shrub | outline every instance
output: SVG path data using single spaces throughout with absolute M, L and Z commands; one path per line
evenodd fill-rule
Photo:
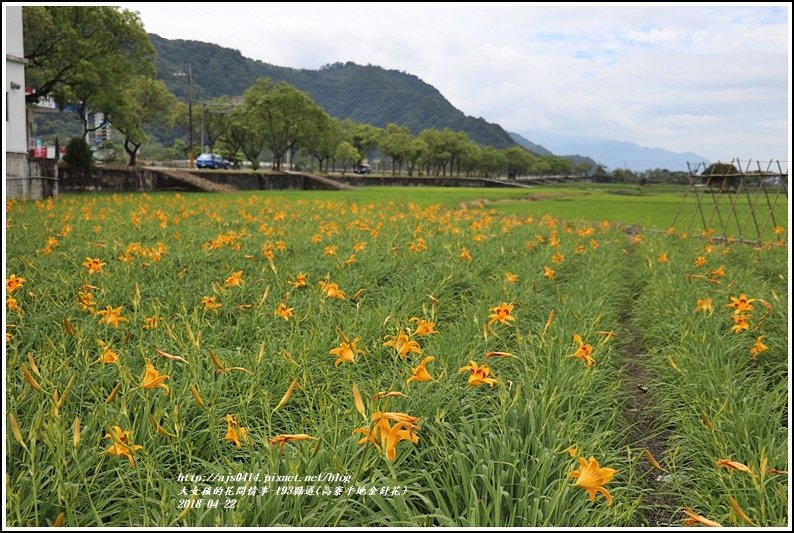
M 89 146 L 82 137 L 74 137 L 69 140 L 66 149 L 66 153 L 64 156 L 64 161 L 71 166 L 82 169 L 89 172 L 94 166 L 94 161 L 93 154 Z

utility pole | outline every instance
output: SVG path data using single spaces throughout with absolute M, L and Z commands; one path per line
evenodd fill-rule
M 203 102 L 201 105 L 201 150 L 203 154 L 205 150 L 205 105 Z
M 190 63 L 188 65 L 188 102 L 189 124 L 189 168 L 194 168 L 194 161 L 195 157 L 193 143 L 193 127 L 192 104 L 192 67 Z
M 179 72 L 173 73 L 174 76 L 187 77 L 188 85 L 187 97 L 188 101 L 189 129 L 188 149 L 189 151 L 189 168 L 194 168 L 194 158 L 195 158 L 193 142 L 193 127 L 192 104 L 192 66 L 189 62 L 187 73 Z

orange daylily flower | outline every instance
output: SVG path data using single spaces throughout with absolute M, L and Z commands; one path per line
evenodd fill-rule
M 694 263 L 694 267 L 701 267 L 705 266 L 706 262 L 706 258 L 703 256 L 699 256 L 695 259 Z
M 762 353 L 768 349 L 768 346 L 762 342 L 766 335 L 760 335 L 756 340 L 754 346 L 750 350 L 752 358 L 755 358 Z
M 20 288 L 25 284 L 27 280 L 22 277 L 18 277 L 14 274 L 11 274 L 9 278 L 6 279 L 7 294 L 10 294 L 16 290 Z
M 417 317 L 412 317 L 409 322 L 416 322 L 417 324 L 416 330 L 414 332 L 415 335 L 428 335 L 438 333 L 438 331 L 434 329 L 436 323 L 434 322 L 426 321 Z
M 16 311 L 22 315 L 23 311 L 21 307 L 20 308 L 16 299 L 10 296 L 8 296 L 6 301 L 7 309 L 9 312 L 14 311 Z
M 544 275 L 548 280 L 552 280 L 554 277 L 556 273 L 556 271 L 547 266 L 544 266 Z
M 377 412 L 372 413 L 372 426 L 354 429 L 353 434 L 359 433 L 363 435 L 357 444 L 371 443 L 384 454 L 388 461 L 396 460 L 396 447 L 399 442 L 406 440 L 418 445 L 419 438 L 414 431 L 419 429 L 417 425 L 418 418 L 399 412 Z M 395 421 L 394 425 L 389 424 L 389 420 Z
M 274 315 L 282 318 L 287 322 L 293 314 L 293 308 L 287 308 L 285 304 L 279 303 Z
M 81 291 L 77 293 L 77 298 L 81 305 L 83 311 L 87 310 L 93 313 L 95 311 L 94 306 L 95 308 L 96 303 L 94 299 L 93 293 L 86 291 Z
M 417 238 L 415 242 L 409 244 L 409 248 L 411 252 L 417 253 L 422 251 L 426 251 L 428 250 L 425 239 L 421 238 Z
M 586 361 L 586 368 L 595 365 L 595 360 L 591 356 L 593 350 L 591 344 L 585 344 L 582 339 L 580 335 L 574 334 L 573 336 L 574 342 L 578 344 L 578 348 L 576 352 L 572 356 L 584 361 Z
M 497 321 L 503 324 L 514 321 L 515 317 L 511 315 L 514 305 L 503 302 L 498 306 L 491 308 L 492 314 L 489 315 L 489 319 L 488 326 L 490 326 Z
M 135 461 L 133 455 L 133 453 L 143 449 L 143 446 L 139 445 L 131 444 L 131 430 L 124 431 L 118 426 L 112 426 L 110 434 L 106 434 L 104 438 L 110 438 L 113 440 L 113 444 L 106 450 L 109 455 L 116 456 L 122 456 L 127 457 L 131 466 L 135 466 Z
M 429 356 L 424 358 L 420 364 L 416 367 L 412 369 L 413 375 L 407 379 L 407 383 L 409 384 L 415 381 L 432 381 L 432 377 L 427 370 L 425 366 L 436 358 L 432 356 Z
M 407 355 L 412 352 L 420 354 L 422 353 L 422 349 L 416 340 L 410 340 L 408 335 L 402 330 L 395 336 L 386 336 L 385 339 L 384 346 L 392 346 L 401 360 L 404 360 Z
M 245 427 L 240 427 L 236 420 L 232 416 L 227 414 L 224 419 L 227 423 L 227 430 L 224 439 L 235 444 L 236 448 L 240 451 L 243 442 L 250 442 L 248 434 L 248 429 Z
M 233 274 L 226 278 L 225 283 L 225 287 L 239 287 L 243 285 L 242 275 L 243 277 L 243 271 L 238 271 L 233 273 Z
M 563 263 L 565 258 L 564 254 L 558 252 L 553 257 L 552 255 L 551 261 L 555 263 L 556 264 L 561 264 Z
M 334 298 L 343 300 L 347 298 L 345 294 L 338 286 L 336 282 L 327 282 L 323 280 L 319 282 L 325 298 Z
M 714 311 L 712 298 L 707 297 L 702 299 L 697 299 L 696 303 L 696 307 L 694 308 L 694 312 L 707 312 L 711 313 Z
M 336 348 L 330 349 L 329 354 L 337 356 L 338 358 L 335 362 L 335 366 L 339 366 L 342 362 L 348 362 L 355 363 L 355 358 L 356 354 L 360 354 L 364 352 L 355 345 L 361 339 L 357 338 L 351 342 L 343 342 Z
M 461 251 L 459 256 L 461 260 L 471 261 L 472 257 L 468 249 L 464 247 Z
M 726 303 L 726 307 L 731 307 L 734 309 L 733 314 L 739 314 L 745 312 L 749 312 L 753 310 L 752 302 L 756 301 L 756 299 L 748 299 L 746 295 L 743 292 L 738 298 L 734 297 L 730 297 L 731 303 L 727 304 Z
M 470 361 L 470 364 L 459 369 L 458 373 L 462 373 L 468 371 L 470 374 L 468 380 L 469 385 L 475 387 L 484 384 L 488 384 L 491 388 L 498 382 L 495 378 L 489 377 L 491 370 L 486 364 L 480 365 L 474 361 Z
M 146 370 L 141 385 L 142 388 L 147 389 L 160 388 L 164 389 L 165 393 L 169 394 L 169 387 L 165 384 L 165 380 L 170 379 L 170 375 L 162 375 L 156 370 L 150 360 L 146 358 Z
M 201 302 L 205 307 L 205 309 L 218 313 L 218 309 L 222 307 L 221 303 L 217 302 L 217 296 L 205 296 L 201 298 Z
M 48 239 L 47 244 L 43 250 L 43 253 L 47 255 L 51 254 L 55 246 L 59 245 L 59 241 L 53 236 L 49 236 Z
M 505 276 L 505 281 L 512 284 L 516 283 L 519 279 L 517 275 L 511 272 L 506 272 L 504 278 Z
M 692 508 L 688 507 L 684 509 L 684 513 L 689 517 L 684 521 L 684 525 L 689 526 L 693 525 L 700 524 L 711 527 L 722 527 L 722 525 L 714 521 L 708 519 L 700 515 L 696 514 Z
M 102 349 L 102 353 L 99 358 L 98 362 L 113 364 L 118 362 L 118 354 L 111 349 L 106 343 L 101 340 L 97 342 Z
M 306 274 L 302 273 L 297 273 L 295 281 L 293 281 L 287 282 L 291 285 L 296 289 L 303 286 L 307 286 L 308 284 Z
M 109 325 L 113 325 L 115 329 L 118 328 L 119 322 L 127 322 L 128 319 L 120 316 L 123 309 L 123 307 L 114 308 L 111 306 L 107 306 L 105 310 L 101 310 L 96 314 L 102 315 L 98 323 L 105 323 Z
M 738 315 L 734 314 L 732 317 L 735 323 L 732 327 L 732 331 L 737 334 L 749 329 L 748 315 Z
M 786 231 L 784 227 L 779 225 L 776 225 L 774 228 L 774 232 L 776 235 L 780 235 L 784 233 Z
M 158 326 L 160 318 L 156 316 L 151 316 L 153 317 L 148 317 L 144 319 L 144 324 L 143 329 L 148 330 L 156 329 Z
M 89 275 L 99 272 L 99 273 L 103 273 L 103 268 L 106 264 L 98 258 L 94 258 L 86 257 L 86 259 L 82 264 L 88 269 Z
M 591 455 L 589 461 L 579 456 L 580 469 L 572 472 L 570 476 L 578 479 L 574 486 L 581 488 L 587 491 L 590 501 L 595 502 L 597 493 L 603 494 L 610 506 L 612 502 L 612 497 L 610 493 L 604 486 L 606 483 L 610 482 L 617 472 L 614 468 L 600 467 L 599 462 Z
M 669 261 L 668 256 L 669 255 L 665 252 L 663 252 L 658 256 L 657 261 L 660 263 L 666 263 Z

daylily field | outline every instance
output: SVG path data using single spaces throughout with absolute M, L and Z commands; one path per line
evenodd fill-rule
M 6 522 L 13 526 L 275 526 L 618 526 L 702 524 L 780 526 L 788 524 L 788 270 L 785 228 L 765 245 L 727 243 L 675 230 L 629 234 L 615 223 L 568 222 L 548 216 L 504 215 L 486 208 L 383 201 L 359 204 L 335 194 L 165 194 L 65 195 L 56 200 L 6 203 Z M 649 396 L 640 436 L 637 413 L 628 411 L 639 377 Z

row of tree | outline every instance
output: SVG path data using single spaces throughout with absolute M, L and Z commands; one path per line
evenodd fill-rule
M 587 173 L 589 165 L 574 165 L 570 160 L 553 156 L 538 156 L 518 146 L 502 149 L 475 144 L 465 133 L 448 130 L 426 129 L 414 136 L 408 128 L 394 124 L 381 128 L 334 119 L 305 93 L 286 83 L 260 78 L 246 91 L 241 104 L 235 105 L 228 98 L 209 102 L 203 107 L 201 138 L 211 151 L 217 147 L 238 163 L 245 157 L 256 170 L 263 154 L 271 155 L 274 169 L 282 170 L 286 162 L 302 161 L 320 170 L 346 169 L 374 156 L 389 161 L 392 174 L 460 175 L 509 176 Z M 38 89 L 31 99 L 50 97 L 62 106 L 68 103 L 74 105 L 83 125 L 83 135 L 102 126 L 89 122 L 91 113 L 101 112 L 124 137 L 123 145 L 131 165 L 136 165 L 139 151 L 149 137 L 146 131 L 187 122 L 187 111 L 159 80 L 155 80 L 154 50 L 137 14 L 128 10 L 106 6 L 33 6 L 23 8 L 25 55 L 28 60 L 27 78 Z
M 448 130 L 426 129 L 414 136 L 407 127 L 391 124 L 384 128 L 338 120 L 330 116 L 305 93 L 284 82 L 275 83 L 263 77 L 247 90 L 238 106 L 227 99 L 219 99 L 206 103 L 207 112 L 202 113 L 203 137 L 208 151 L 218 150 L 238 164 L 243 157 L 250 161 L 254 169 L 258 168 L 260 159 L 265 152 L 272 158 L 274 170 L 282 170 L 287 161 L 323 171 L 336 170 L 338 166 L 343 171 L 375 156 L 388 163 L 387 167 L 395 176 L 405 172 L 409 175 L 507 175 L 511 176 L 586 173 L 590 165 L 574 165 L 570 160 L 554 156 L 539 157 L 518 146 L 502 149 L 479 145 L 469 139 L 466 133 Z

